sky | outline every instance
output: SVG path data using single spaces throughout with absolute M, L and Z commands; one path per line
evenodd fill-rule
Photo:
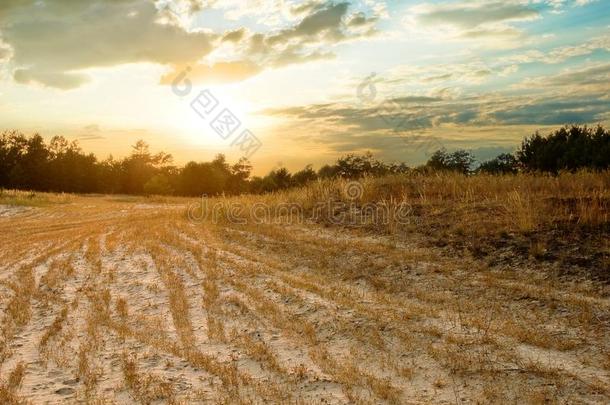
M 435 149 L 469 149 L 481 160 L 516 149 L 523 138 L 537 131 L 544 133 L 565 124 L 609 125 L 610 117 L 610 0 L 502 0 L 410 1 L 169 0 L 1 0 L 0 5 L 0 129 L 39 133 L 48 140 L 55 134 L 78 140 L 83 149 L 101 158 L 126 156 L 137 139 L 144 139 L 153 150 L 171 153 L 176 164 L 210 159 L 222 152 L 232 161 L 247 155 L 258 174 L 282 166 L 295 170 L 312 163 L 316 168 L 345 154 L 369 151 L 382 160 L 422 164 Z

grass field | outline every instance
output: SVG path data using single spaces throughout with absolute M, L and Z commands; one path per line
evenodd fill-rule
M 220 214 L 192 219 L 199 200 L 170 197 L 89 196 L 3 192 L 0 196 L 0 403 L 88 402 L 95 403 L 604 403 L 610 401 L 610 329 L 609 247 L 610 174 L 577 173 L 551 177 L 519 175 L 502 177 L 443 175 L 389 177 L 352 183 L 335 179 L 279 194 L 209 199 L 204 210 L 220 207 Z M 398 220 L 378 221 L 362 212 L 367 203 L 384 208 L 385 212 L 407 212 Z M 253 219 L 253 207 L 263 205 L 270 209 L 264 221 Z M 336 202 L 336 206 L 313 217 L 317 202 Z M 300 213 L 272 209 L 287 203 L 300 207 Z M 232 204 L 241 207 L 230 216 L 225 213 Z

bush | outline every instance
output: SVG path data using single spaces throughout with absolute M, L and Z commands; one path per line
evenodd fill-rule
M 433 153 L 426 165 L 429 169 L 437 170 L 454 171 L 467 174 L 471 171 L 471 167 L 475 161 L 474 157 L 470 152 L 461 149 L 449 154 L 444 148 Z
M 508 153 L 504 153 L 499 155 L 495 158 L 482 163 L 477 169 L 477 172 L 492 174 L 516 174 L 518 171 L 518 162 L 514 155 Z
M 602 170 L 610 167 L 610 132 L 599 126 L 594 129 L 586 126 L 578 126 L 574 125 L 562 127 L 545 137 L 537 133 L 523 141 L 520 149 L 517 153 L 517 159 L 524 169 L 530 171 L 539 171 L 557 173 L 561 170 L 575 171 L 581 168 L 588 168 L 596 170 Z

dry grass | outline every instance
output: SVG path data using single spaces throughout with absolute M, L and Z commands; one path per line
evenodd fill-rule
M 363 194 L 356 202 L 344 194 L 345 181 L 335 180 L 268 196 L 247 196 L 209 201 L 238 202 L 247 207 L 261 201 L 275 208 L 286 202 L 302 204 L 306 213 L 326 199 L 354 204 L 304 223 L 290 222 L 288 214 L 268 218 L 262 223 L 190 222 L 184 217 L 191 199 L 39 195 L 46 204 L 0 218 L 0 324 L 0 403 L 86 402 L 91 403 L 429 403 L 433 402 L 518 403 L 602 403 L 610 401 L 609 289 L 590 268 L 607 260 L 608 174 L 577 173 L 558 176 L 466 177 L 449 174 L 362 180 Z M 354 223 L 368 202 L 394 210 L 407 203 L 410 221 L 379 223 L 367 218 L 362 228 Z M 580 268 L 577 279 L 566 267 Z
M 268 219 L 287 222 L 291 212 L 289 204 L 299 204 L 309 214 L 320 203 L 331 201 L 362 206 L 368 204 L 377 204 L 397 207 L 404 202 L 411 210 L 406 212 L 414 217 L 443 217 L 449 210 L 452 220 L 446 224 L 457 229 L 466 226 L 473 232 L 487 232 L 494 228 L 500 232 L 527 231 L 554 224 L 565 223 L 595 226 L 607 224 L 609 220 L 610 192 L 610 172 L 595 173 L 591 172 L 573 173 L 565 173 L 557 177 L 549 176 L 522 174 L 511 176 L 495 176 L 487 175 L 467 176 L 451 173 L 441 173 L 433 175 L 404 175 L 379 178 L 367 178 L 358 180 L 362 190 L 358 198 L 351 198 L 346 192 L 352 182 L 347 180 L 327 180 L 314 183 L 302 188 L 259 196 L 249 196 L 223 199 L 227 202 L 237 201 L 247 205 L 263 203 L 271 207 L 285 207 L 270 211 L 274 216 Z M 390 219 L 387 224 L 371 223 L 377 226 L 385 225 L 383 230 L 388 231 L 396 227 Z M 210 199 L 208 206 L 210 214 L 215 202 L 224 201 L 220 199 Z M 353 219 L 348 215 L 342 219 L 347 225 Z M 245 217 L 253 210 L 244 210 Z M 232 215 L 243 214 L 236 211 Z
M 173 404 L 175 394 L 171 383 L 164 381 L 157 376 L 149 374 L 142 375 L 138 370 L 137 359 L 123 353 L 121 366 L 124 377 L 124 381 L 126 386 L 131 392 L 133 398 L 137 401 L 143 404 L 149 404 L 154 401 L 163 400 Z
M 418 233 L 432 247 L 449 247 L 455 252 L 487 259 L 490 264 L 522 265 L 523 261 L 531 259 L 546 263 L 558 263 L 558 270 L 574 275 L 579 272 L 610 282 L 610 245 L 607 237 L 610 232 L 610 172 L 583 172 L 551 176 L 524 174 L 505 176 L 478 175 L 468 176 L 452 173 L 441 173 L 434 175 L 406 175 L 360 179 L 355 187 L 353 181 L 336 179 L 317 182 L 303 188 L 264 195 L 205 199 L 206 214 L 201 213 L 201 205 L 192 207 L 193 214 L 224 225 L 242 222 L 250 224 L 264 223 L 294 225 L 317 223 L 327 226 L 351 227 L 364 232 L 403 238 L 409 234 Z M 360 191 L 353 199 L 346 191 L 355 188 Z
M 45 206 L 51 204 L 65 204 L 71 202 L 71 197 L 69 194 L 59 193 L 46 193 L 27 191 L 0 189 L 0 204 L 16 206 L 37 207 Z
M 8 380 L 4 383 L 0 383 L 0 403 L 9 405 L 16 404 L 21 404 L 25 402 L 17 395 L 17 391 L 18 391 L 21 385 L 26 372 L 26 368 L 23 363 L 18 363 L 13 370 L 9 373 Z

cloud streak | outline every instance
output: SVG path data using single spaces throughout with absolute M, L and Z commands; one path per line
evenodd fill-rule
M 416 151 L 415 145 L 439 139 L 438 147 L 446 144 L 461 147 L 472 147 L 482 141 L 480 136 L 482 129 L 491 128 L 498 134 L 508 128 L 521 128 L 531 130 L 537 126 L 555 126 L 567 124 L 594 124 L 609 119 L 610 99 L 607 95 L 610 71 L 610 64 L 600 64 L 554 75 L 530 79 L 541 90 L 538 94 L 530 95 L 510 90 L 453 97 L 439 96 L 408 96 L 394 97 L 373 103 L 362 105 L 351 103 L 324 103 L 263 110 L 262 114 L 285 118 L 287 122 L 292 122 L 291 128 L 285 128 L 284 132 L 307 128 L 306 134 L 295 138 L 298 143 L 322 143 L 335 153 L 370 149 L 391 156 L 394 148 L 405 147 L 405 141 Z M 494 141 L 488 138 L 487 146 L 494 145 Z M 506 141 L 499 145 L 506 149 Z M 528 134 L 522 132 L 516 139 Z
M 524 32 L 515 25 L 526 21 L 530 21 L 540 18 L 540 11 L 525 2 L 507 1 L 460 1 L 458 2 L 425 4 L 412 7 L 409 14 L 405 20 L 406 25 L 413 29 L 417 29 L 454 39 L 471 40 L 502 40 L 509 41 L 524 37 Z

